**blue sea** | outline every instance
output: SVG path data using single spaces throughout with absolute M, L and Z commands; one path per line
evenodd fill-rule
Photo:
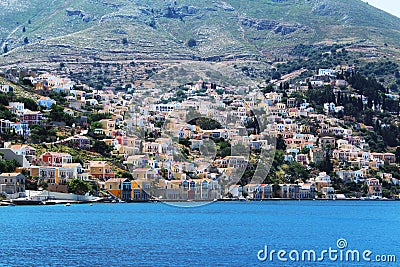
M 0 266 L 255 266 L 400 266 L 400 202 L 380 201 L 265 201 L 261 202 L 219 202 L 194 208 L 179 208 L 160 203 L 72 205 L 68 207 L 62 205 L 50 206 L 28 206 L 0 207 Z M 345 261 L 346 250 L 358 250 L 361 254 L 361 260 Z M 376 256 L 388 260 L 390 255 L 396 256 L 396 262 L 377 263 Z M 338 251 L 330 259 L 327 253 L 318 261 L 323 250 L 329 249 Z M 316 251 L 316 260 L 306 252 L 302 261 L 302 252 L 310 250 Z M 371 251 L 366 259 L 371 261 L 363 260 L 364 251 Z M 281 252 L 281 260 L 277 258 L 279 249 L 287 254 Z M 269 255 L 272 250 L 276 251 L 270 259 Z

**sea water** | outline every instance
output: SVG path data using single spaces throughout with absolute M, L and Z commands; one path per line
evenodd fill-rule
M 0 266 L 400 266 L 400 202 L 384 201 L 264 201 L 262 202 L 218 202 L 194 208 L 180 208 L 161 203 L 105 204 L 83 205 L 29 206 L 0 207 Z M 362 258 L 352 260 L 351 255 L 356 249 Z M 385 256 L 386 262 L 378 262 L 375 256 Z M 372 251 L 365 260 L 362 254 L 366 251 Z M 329 256 L 329 249 L 337 253 Z M 351 250 L 346 260 L 347 250 Z M 315 251 L 315 259 L 310 251 Z

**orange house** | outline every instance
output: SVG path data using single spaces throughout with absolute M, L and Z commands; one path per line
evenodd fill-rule
M 123 178 L 110 178 L 112 179 L 108 179 L 105 183 L 105 189 L 116 198 L 126 201 L 131 201 L 132 187 L 131 181 L 129 179 Z
M 93 177 L 97 179 L 102 179 L 106 180 L 115 177 L 115 173 L 113 172 L 112 167 L 108 162 L 104 161 L 90 161 L 89 164 L 89 169 L 92 176 Z

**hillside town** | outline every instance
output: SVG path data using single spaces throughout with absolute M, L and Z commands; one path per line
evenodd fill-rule
M 67 77 L 21 69 L 12 69 L 2 74 L 5 78 L 0 86 L 1 108 L 0 128 L 1 156 L 0 192 L 4 200 L 32 199 L 49 200 L 88 200 L 90 196 L 102 201 L 142 202 L 147 201 L 186 201 L 296 199 L 398 199 L 400 190 L 398 166 L 400 149 L 384 145 L 378 150 L 370 136 L 376 129 L 376 118 L 371 118 L 369 123 L 361 123 L 348 112 L 354 103 L 377 112 L 384 112 L 383 104 L 370 100 L 366 94 L 359 94 L 349 82 L 356 72 L 350 67 L 332 69 L 320 69 L 311 77 L 296 81 L 272 80 L 265 87 L 224 86 L 200 80 L 169 89 L 163 89 L 127 86 L 118 90 L 113 87 L 97 89 L 73 81 Z M 391 101 L 397 105 L 391 112 L 393 118 L 398 116 L 398 96 L 389 92 L 385 96 L 387 106 Z

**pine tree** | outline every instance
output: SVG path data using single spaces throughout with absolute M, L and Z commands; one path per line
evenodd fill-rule
M 396 162 L 399 163 L 400 163 L 400 147 L 397 147 L 396 150 L 395 154 L 396 158 Z
M 363 106 L 362 97 L 359 97 L 358 100 L 358 105 L 357 103 L 358 108 L 360 111 L 364 109 Z
M 287 90 L 290 88 L 289 85 L 288 81 L 287 83 L 286 81 L 284 84 L 284 89 Z

